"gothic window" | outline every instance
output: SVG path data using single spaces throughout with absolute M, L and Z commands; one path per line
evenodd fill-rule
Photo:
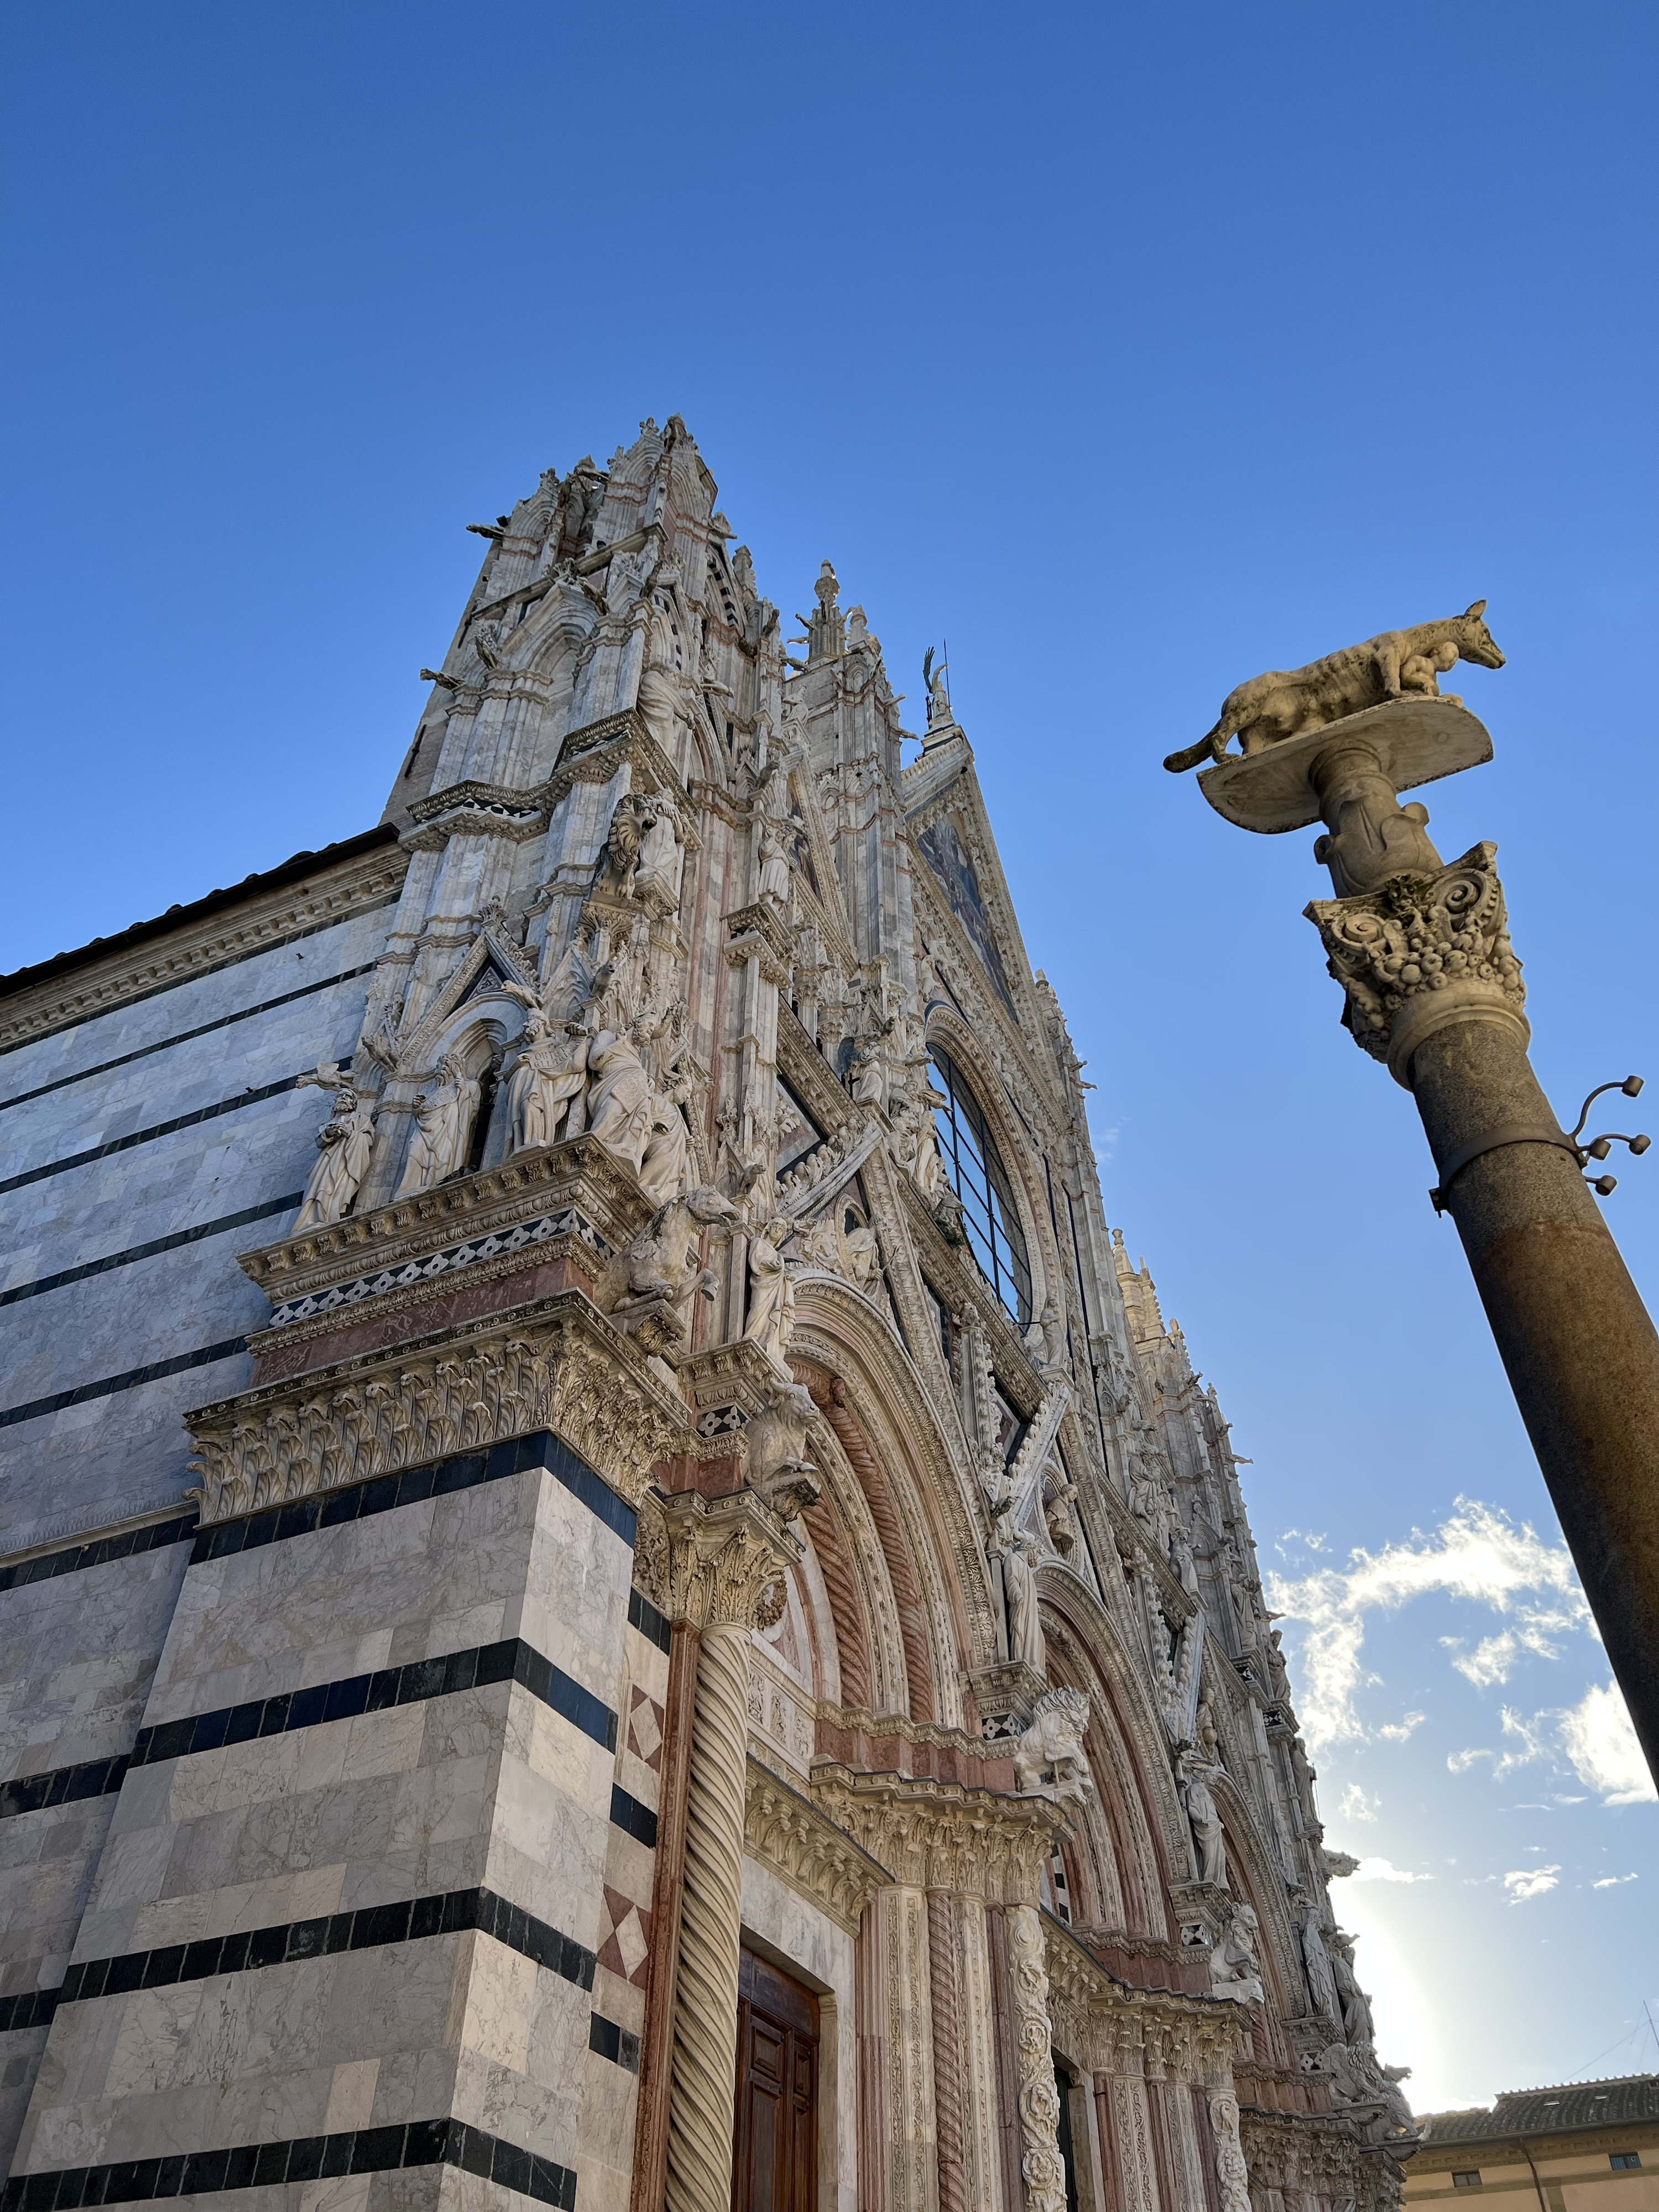
M 1009 1177 L 984 1115 L 966 1080 L 947 1052 L 935 1045 L 929 1051 L 949 1103 L 934 1112 L 939 1145 L 948 1176 L 963 1209 L 963 1224 L 973 1255 L 1005 1308 L 1023 1328 L 1031 1316 L 1031 1280 L 1026 1245 Z

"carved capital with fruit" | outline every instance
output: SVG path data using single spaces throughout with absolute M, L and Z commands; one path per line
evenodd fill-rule
M 1528 1036 L 1520 964 L 1510 945 L 1502 887 L 1494 866 L 1496 847 L 1484 842 L 1432 876 L 1400 875 L 1364 896 L 1310 902 L 1304 912 L 1320 931 L 1331 972 L 1347 994 L 1343 1021 L 1358 1044 L 1405 1085 L 1410 1054 L 1428 1036 L 1454 1022 L 1480 1018 L 1514 1025 L 1524 1042 Z

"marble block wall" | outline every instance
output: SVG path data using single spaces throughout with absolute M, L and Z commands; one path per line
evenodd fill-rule
M 466 2181 L 474 2202 L 507 2203 L 508 2190 L 557 2204 L 623 2203 L 630 2160 L 642 1952 L 628 1916 L 650 1897 L 655 1837 L 653 1713 L 666 1688 L 664 1626 L 631 1593 L 633 1514 L 556 1440 L 544 1435 L 447 1462 L 427 1477 L 372 1484 L 198 1537 L 112 1815 L 11 2170 L 18 2203 L 31 2202 L 27 2176 L 120 2165 L 120 2193 L 209 2195 L 269 2178 L 271 2205 L 319 2204 L 337 2180 L 363 2181 L 362 2203 L 435 2203 Z
M 189 1406 L 242 1387 L 252 1364 L 236 1346 L 267 1318 L 265 1302 L 234 1266 L 234 1252 L 283 1235 L 296 1210 L 329 1102 L 294 1079 L 322 1060 L 349 1057 L 362 1020 L 368 968 L 383 947 L 392 908 L 382 904 L 316 933 L 188 979 L 0 1055 L 0 1201 L 7 1227 L 0 1275 L 0 1346 L 5 1378 L 0 1415 L 0 1542 L 9 1550 L 177 1501 L 188 1479 L 182 1414 Z

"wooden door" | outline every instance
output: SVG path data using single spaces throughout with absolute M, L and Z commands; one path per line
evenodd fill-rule
M 812 2212 L 816 2203 L 818 2019 L 817 2000 L 809 1990 L 746 1949 L 741 1954 L 732 2212 Z

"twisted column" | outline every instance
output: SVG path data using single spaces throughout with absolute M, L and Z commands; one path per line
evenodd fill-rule
M 936 2143 L 939 2212 L 966 2212 L 961 2040 L 957 1980 L 955 1927 L 950 1889 L 933 1886 L 927 1893 L 932 2003 Z
M 669 2083 L 665 2212 L 729 2212 L 732 2193 L 741 1887 L 745 1787 L 749 1633 L 768 1595 L 800 1551 L 753 1492 L 746 1491 L 709 1503 L 694 1492 L 657 1502 L 662 1534 L 654 1535 L 659 1579 L 671 1618 L 696 1631 L 699 1637 L 687 1783 L 686 1830 Z

